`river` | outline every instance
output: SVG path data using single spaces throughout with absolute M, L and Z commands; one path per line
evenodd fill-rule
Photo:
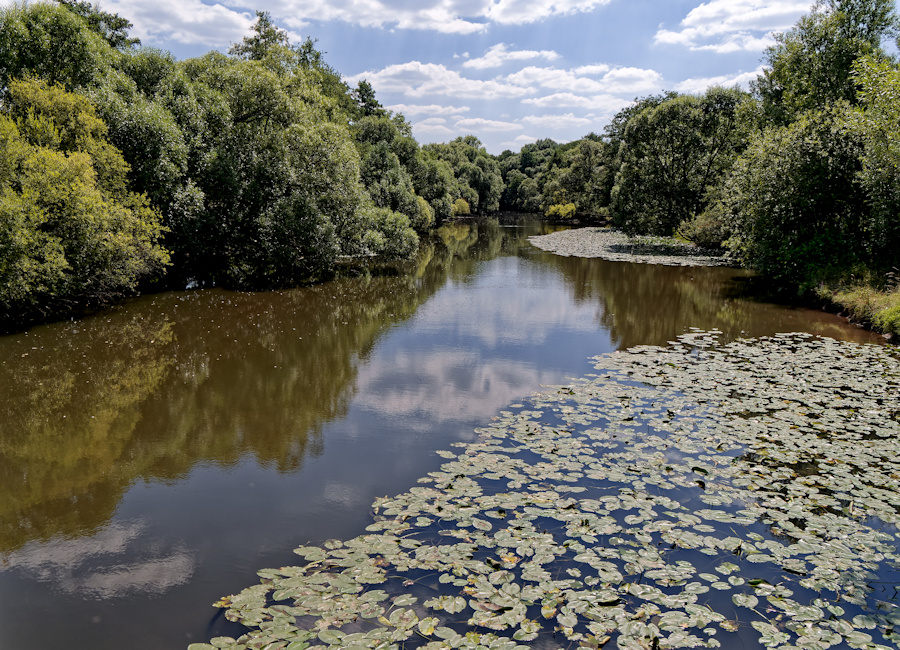
M 0 339 L 0 646 L 5 650 L 44 648 L 177 648 L 221 634 L 239 633 L 211 604 L 257 581 L 257 569 L 295 563 L 294 546 L 359 535 L 371 521 L 372 499 L 401 492 L 444 462 L 434 451 L 476 437 L 472 430 L 540 387 L 593 371 L 587 357 L 642 344 L 664 344 L 691 327 L 722 330 L 724 340 L 798 330 L 862 343 L 882 340 L 824 312 L 780 306 L 755 298 L 750 273 L 728 268 L 676 268 L 561 257 L 531 247 L 526 237 L 555 229 L 539 222 L 482 221 L 445 225 L 423 249 L 415 263 L 301 289 L 264 293 L 236 293 L 217 289 L 148 295 L 92 316 L 38 327 Z

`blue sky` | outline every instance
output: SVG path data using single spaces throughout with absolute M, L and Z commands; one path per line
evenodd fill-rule
M 180 58 L 200 55 L 211 49 L 225 50 L 248 33 L 257 9 L 269 11 L 277 24 L 287 30 L 294 43 L 312 35 L 329 62 L 352 84 L 363 77 L 372 84 L 382 104 L 407 116 L 419 143 L 448 141 L 459 135 L 474 134 L 495 154 L 547 136 L 563 143 L 601 129 L 617 111 L 637 97 L 669 90 L 700 93 L 711 84 L 744 85 L 758 73 L 763 49 L 772 42 L 771 33 L 788 29 L 811 7 L 811 0 L 478 0 L 262 0 L 250 5 L 248 0 L 106 0 L 101 7 L 130 19 L 143 44 L 170 50 Z

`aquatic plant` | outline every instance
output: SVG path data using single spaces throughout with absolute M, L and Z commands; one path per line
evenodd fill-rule
M 263 581 L 216 603 L 250 630 L 238 639 L 223 637 L 190 648 L 422 647 L 427 648 L 601 647 L 613 641 L 620 648 L 729 647 L 740 642 L 776 648 L 890 648 L 900 643 L 900 604 L 896 588 L 900 566 L 898 434 L 900 430 L 900 358 L 894 350 L 796 334 L 718 344 L 715 331 L 685 334 L 667 347 L 643 346 L 595 359 L 599 373 L 536 394 L 528 405 L 515 404 L 479 432 L 479 440 L 439 454 L 448 461 L 403 495 L 378 499 L 366 535 L 295 550 L 306 563 L 258 572 Z

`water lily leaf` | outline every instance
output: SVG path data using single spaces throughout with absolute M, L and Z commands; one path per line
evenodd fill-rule
M 400 607 L 407 607 L 417 602 L 417 598 L 411 595 L 407 594 L 403 594 L 394 598 L 392 602 L 395 606 Z
M 421 634 L 425 636 L 429 636 L 433 634 L 440 621 L 437 617 L 428 617 L 419 620 L 418 625 L 418 629 Z
M 736 605 L 752 609 L 758 605 L 758 598 L 752 594 L 740 593 L 732 595 L 732 600 Z

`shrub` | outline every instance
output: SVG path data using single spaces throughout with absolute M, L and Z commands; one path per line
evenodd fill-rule
M 471 214 L 469 203 L 463 198 L 459 198 L 453 202 L 452 211 L 452 216 L 467 216 Z
M 553 217 L 561 219 L 568 219 L 575 215 L 576 207 L 574 203 L 567 203 L 565 204 L 555 204 L 550 206 L 545 213 L 545 216 L 549 217 Z

